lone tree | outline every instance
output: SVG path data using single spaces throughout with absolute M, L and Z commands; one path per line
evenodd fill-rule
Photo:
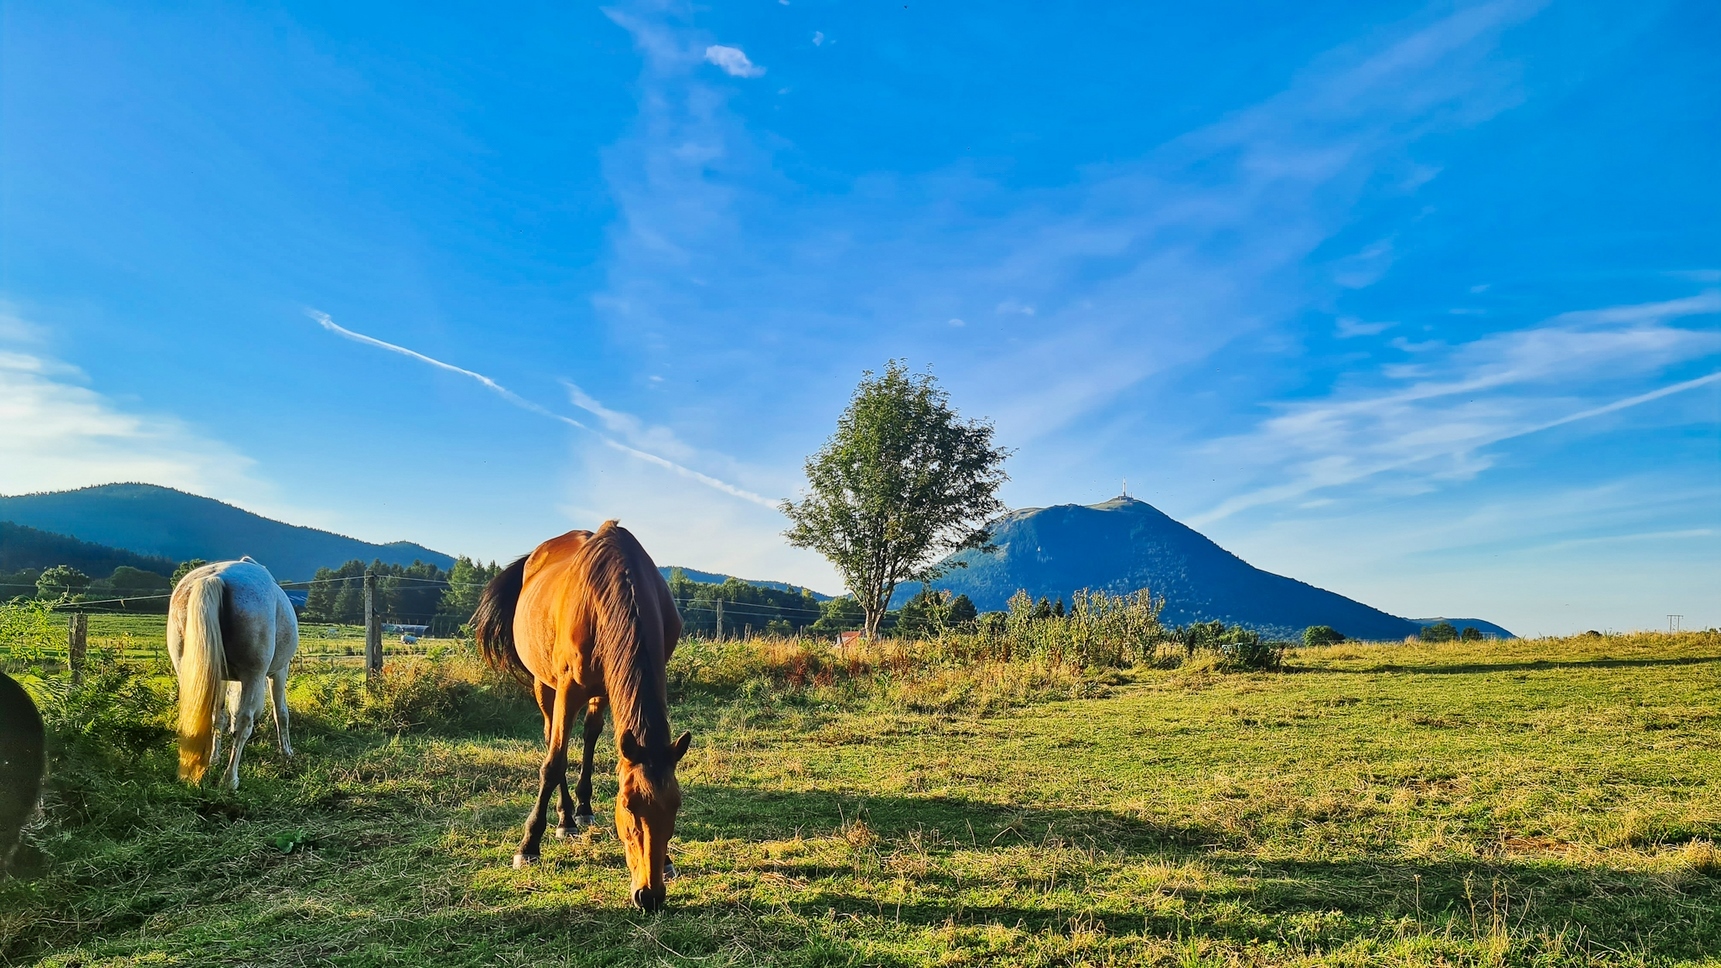
M 1007 478 L 1001 466 L 1009 453 L 992 445 L 993 428 L 988 421 L 962 421 L 931 374 L 910 374 L 902 361 L 892 360 L 879 375 L 866 371 L 832 437 L 804 465 L 810 490 L 799 503 L 785 500 L 779 507 L 793 524 L 784 534 L 794 546 L 816 549 L 835 565 L 864 614 L 864 634 L 874 638 L 897 585 L 909 581 L 930 581 L 938 575 L 937 560 L 958 549 L 986 546 L 985 522 L 1005 509 L 994 493 Z
M 39 599 L 56 600 L 67 598 L 82 592 L 91 584 L 92 579 L 80 571 L 68 565 L 57 565 L 46 570 L 38 577 L 36 585 Z

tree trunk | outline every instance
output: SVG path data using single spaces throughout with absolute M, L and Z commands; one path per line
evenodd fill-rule
M 864 618 L 864 636 L 869 640 L 876 639 L 882 620 L 888 612 L 889 603 L 894 591 L 894 584 L 886 588 L 880 587 L 876 593 L 867 596 L 862 603 Z

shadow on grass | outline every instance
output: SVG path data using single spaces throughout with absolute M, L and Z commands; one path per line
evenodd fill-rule
M 1437 675 L 1456 675 L 1549 670 L 1673 667 L 1721 663 L 1721 656 L 1676 657 L 1635 659 L 1604 659 L 1561 661 L 1540 660 L 1519 662 L 1487 663 L 1468 663 L 1441 665 L 1408 665 L 1388 663 L 1365 667 L 1339 667 L 1288 665 L 1285 671 L 1295 674 L 1368 674 L 1386 672 Z
M 1326 923 L 1307 940 L 1333 945 L 1355 937 L 1386 938 L 1407 927 L 1522 939 L 1559 936 L 1671 960 L 1700 958 L 1721 948 L 1721 875 L 1679 876 L 1524 858 L 1431 860 L 1396 858 L 1264 860 L 1254 856 L 1244 834 L 1157 821 L 1106 811 L 1019 807 L 945 796 L 914 797 L 772 792 L 732 786 L 690 785 L 679 838 L 767 840 L 826 835 L 865 823 L 881 856 L 910 849 L 933 856 L 1021 847 L 1088 852 L 1085 869 L 1055 875 L 1064 895 L 1045 893 L 1033 905 L 970 903 L 963 892 L 996 893 L 974 875 L 946 873 L 933 866 L 912 876 L 922 897 L 899 905 L 838 890 L 788 904 L 804 916 L 875 917 L 933 929 L 948 923 L 1019 925 L 1038 931 L 1064 931 L 1090 917 L 1163 939 L 1191 933 L 1236 943 L 1281 939 L 1288 923 Z M 1174 868 L 1198 864 L 1207 886 L 1190 886 L 1177 876 L 1144 897 L 1129 894 L 1130 868 L 1145 864 Z M 771 872 L 817 885 L 853 873 L 852 869 L 798 860 L 771 864 Z
M 1290 937 L 1326 949 L 1360 938 L 1385 944 L 1422 931 L 1481 942 L 1503 935 L 1533 946 L 1541 936 L 1560 936 L 1658 961 L 1698 960 L 1721 947 L 1721 877 L 1656 874 L 1549 859 L 1263 858 L 1247 833 L 1105 810 L 1021 806 L 960 797 L 776 791 L 731 784 L 688 783 L 678 837 L 713 844 L 846 836 L 855 853 L 685 871 L 665 916 L 644 916 L 615 897 L 551 890 L 483 872 L 506 866 L 531 785 L 491 762 L 444 763 L 437 793 L 416 786 L 411 758 L 386 762 L 382 783 L 346 764 L 331 776 L 316 761 L 273 778 L 260 755 L 257 782 L 234 795 L 180 788 L 171 781 L 168 750 L 148 764 L 158 783 L 126 794 L 124 808 L 79 835 L 92 839 L 41 886 L 0 891 L 20 906 L 0 943 L 0 963 L 79 946 L 105 957 L 161 952 L 195 961 L 214 945 L 226 960 L 259 964 L 493 963 L 518 960 L 617 965 L 733 954 L 736 960 L 792 964 L 889 964 L 878 947 L 908 929 L 929 938 L 948 926 L 1002 925 L 1054 937 L 1103 921 L 1112 936 L 1274 944 Z M 450 817 L 484 817 L 478 840 L 495 857 L 476 862 L 450 855 Z M 283 854 L 262 839 L 301 826 L 319 837 L 310 856 Z M 384 736 L 339 733 L 318 740 L 347 755 L 389 748 Z M 585 865 L 550 846 L 545 865 L 560 874 Z M 704 876 L 728 880 L 733 899 L 700 896 Z M 613 864 L 593 863 L 592 876 L 621 884 Z M 204 864 L 197 878 L 178 879 L 191 857 Z M 782 900 L 750 903 L 760 888 Z M 175 912 L 171 921 L 148 927 L 161 912 Z

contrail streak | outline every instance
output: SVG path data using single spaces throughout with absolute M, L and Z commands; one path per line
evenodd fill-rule
M 1674 384 L 1598 407 L 1586 410 L 1498 438 L 1496 441 L 1532 434 L 1574 422 L 1614 412 L 1716 382 L 1721 380 L 1721 370 L 1704 376 Z
M 1383 473 L 1454 453 L 1471 451 L 1500 442 L 1538 433 L 1561 426 L 1623 410 L 1669 396 L 1721 381 L 1721 370 L 1707 375 L 1684 381 L 1542 423 L 1479 440 L 1468 441 L 1460 448 L 1415 456 L 1365 467 L 1330 480 L 1304 480 L 1263 489 L 1226 500 L 1212 510 L 1191 517 L 1188 522 L 1192 526 L 1201 526 L 1253 507 L 1299 497 L 1324 488 L 1349 484 Z
M 483 374 L 444 362 L 405 347 L 350 330 L 337 324 L 325 313 L 308 308 L 305 313 L 326 330 L 343 338 L 404 356 L 446 371 L 473 379 L 516 407 L 591 433 L 609 447 L 735 497 L 775 510 L 777 502 L 657 455 L 624 444 L 580 421 L 555 412 L 519 396 Z

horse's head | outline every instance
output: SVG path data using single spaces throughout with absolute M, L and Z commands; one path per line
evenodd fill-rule
M 637 742 L 631 730 L 626 730 L 620 738 L 619 782 L 615 820 L 631 874 L 632 897 L 636 905 L 648 912 L 663 907 L 666 895 L 664 875 L 670 841 L 682 799 L 674 769 L 689 747 L 691 734 L 685 732 L 665 750 L 649 750 Z

